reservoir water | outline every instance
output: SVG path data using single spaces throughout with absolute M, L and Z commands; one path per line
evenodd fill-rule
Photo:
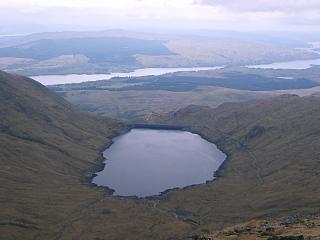
M 224 68 L 220 66 L 214 67 L 199 67 L 177 68 L 149 68 L 137 69 L 131 72 L 124 73 L 118 72 L 106 74 L 80 74 L 58 75 L 47 75 L 31 76 L 29 77 L 39 82 L 44 85 L 66 84 L 71 83 L 78 83 L 90 81 L 104 80 L 108 80 L 114 77 L 139 77 L 151 75 L 157 76 L 169 73 L 179 72 L 186 71 L 191 71 L 212 70 Z
M 214 173 L 226 158 L 226 155 L 222 152 L 213 144 L 200 137 L 199 135 L 184 131 L 168 130 L 140 129 L 132 129 L 131 131 L 114 139 L 114 143 L 107 149 L 103 153 L 106 159 L 105 163 L 105 167 L 92 181 L 99 186 L 106 186 L 114 190 L 114 195 L 125 196 L 134 196 L 143 197 L 156 195 L 168 189 L 185 187 L 191 185 L 205 183 L 206 181 L 214 179 Z

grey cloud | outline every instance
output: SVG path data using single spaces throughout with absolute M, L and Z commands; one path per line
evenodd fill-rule
M 197 4 L 220 6 L 233 11 L 259 12 L 267 12 L 274 11 L 289 12 L 312 11 L 318 11 L 320 15 L 320 0 L 257 0 L 251 1 L 253 0 L 195 0 L 194 3 Z

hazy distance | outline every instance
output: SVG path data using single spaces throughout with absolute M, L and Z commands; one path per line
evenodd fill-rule
M 320 0 L 310 0 L 306 1 L 300 0 L 293 1 L 289 0 L 259 0 L 255 1 L 247 0 L 240 1 L 232 0 L 177 0 L 173 1 L 167 0 L 94 0 L 90 1 L 80 0 L 63 1 L 59 0 L 45 0 L 41 1 L 33 0 L 16 0 L 8 1 L 0 0 L 0 35 L 27 34 L 37 32 L 74 30 L 78 31 L 99 30 L 114 28 L 139 31 L 162 31 L 191 30 L 210 29 L 240 31 L 278 31 L 301 32 L 319 32 L 320 14 Z

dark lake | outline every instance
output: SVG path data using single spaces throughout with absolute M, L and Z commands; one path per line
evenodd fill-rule
M 168 130 L 138 129 L 132 129 L 131 131 L 114 139 L 114 143 L 103 153 L 106 160 L 106 165 L 103 171 L 99 172 L 93 180 L 94 183 L 100 186 L 106 186 L 115 190 L 114 195 L 125 196 L 135 196 L 142 197 L 156 195 L 168 189 L 179 187 L 185 187 L 190 185 L 204 183 L 208 180 L 214 180 L 213 175 L 225 159 L 226 155 L 222 152 L 213 144 L 200 137 L 199 135 L 184 131 Z

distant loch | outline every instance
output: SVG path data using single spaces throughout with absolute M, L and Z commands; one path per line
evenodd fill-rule
M 157 76 L 165 74 L 186 71 L 191 71 L 212 70 L 224 68 L 221 66 L 216 66 L 214 67 L 198 67 L 176 68 L 147 68 L 137 69 L 133 71 L 129 72 L 117 72 L 106 74 L 79 74 L 57 75 L 47 75 L 31 76 L 29 77 L 39 82 L 44 85 L 67 84 L 101 80 L 108 80 L 115 77 L 134 77 L 151 76 L 149 75 Z
M 269 64 L 253 65 L 249 65 L 245 67 L 251 68 L 255 68 L 260 69 L 258 68 L 265 69 L 287 69 L 298 70 L 307 69 L 313 66 L 314 65 L 320 65 L 320 58 L 316 59 L 306 60 L 301 60 L 282 62 L 277 62 Z

